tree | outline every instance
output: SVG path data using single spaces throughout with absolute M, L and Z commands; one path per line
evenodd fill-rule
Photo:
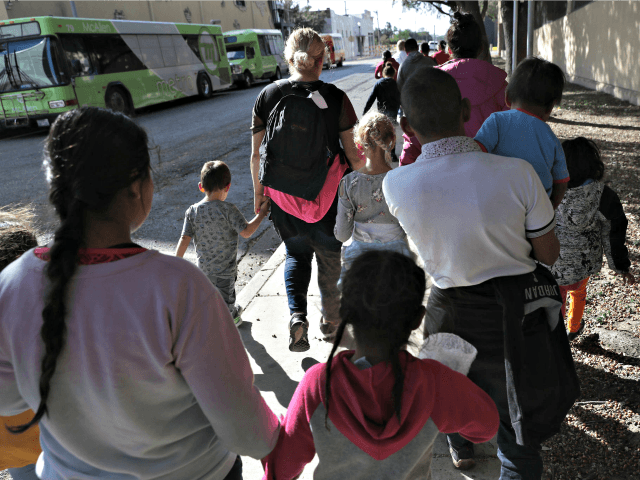
M 503 21 L 503 30 L 505 42 L 506 58 L 506 71 L 509 76 L 512 72 L 513 36 L 513 17 L 514 1 L 503 1 L 501 10 Z M 527 6 L 526 2 L 518 2 L 518 25 L 517 48 L 517 53 L 516 64 L 526 57 L 527 29 Z
M 492 63 L 489 49 L 489 45 L 484 24 L 484 17 L 488 10 L 490 2 L 486 0 L 482 2 L 482 10 L 478 0 L 468 1 L 458 1 L 436 0 L 431 1 L 425 0 L 402 0 L 403 7 L 411 9 L 419 9 L 424 8 L 430 11 L 434 11 L 442 15 L 452 17 L 454 12 L 458 11 L 462 12 L 471 13 L 478 24 L 480 28 L 482 39 L 482 50 L 477 58 Z M 448 12 L 443 9 L 449 8 Z
M 290 19 L 293 24 L 297 27 L 306 27 L 314 29 L 318 32 L 322 32 L 325 28 L 326 11 L 311 11 L 311 6 L 307 5 L 301 8 L 300 4 L 291 2 L 289 7 Z

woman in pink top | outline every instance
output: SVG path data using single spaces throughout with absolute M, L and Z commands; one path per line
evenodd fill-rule
M 474 138 L 482 124 L 492 113 L 509 109 L 505 102 L 505 93 L 507 84 L 505 71 L 485 61 L 477 59 L 482 51 L 482 39 L 479 27 L 471 14 L 463 14 L 456 11 L 453 23 L 447 33 L 447 40 L 452 59 L 436 67 L 445 71 L 455 78 L 463 98 L 468 98 L 471 104 L 471 117 L 465 124 L 465 135 Z M 421 153 L 421 146 L 416 137 L 405 137 L 405 141 L 402 153 L 400 157 L 400 166 L 412 164 Z
M 260 158 L 260 146 L 265 136 L 267 121 L 271 112 L 283 96 L 281 89 L 275 82 L 264 88 L 258 97 L 254 106 L 252 120 L 252 146 L 251 169 L 253 181 L 255 209 L 259 211 L 261 205 L 267 197 L 271 198 L 271 218 L 278 233 L 286 245 L 285 283 L 291 317 L 289 323 L 289 350 L 296 352 L 308 351 L 307 292 L 311 277 L 312 260 L 315 253 L 318 266 L 318 278 L 323 316 L 320 327 L 326 339 L 331 341 L 339 323 L 339 292 L 337 286 L 341 269 L 340 256 L 341 244 L 333 234 L 337 212 L 337 193 L 339 182 L 350 168 L 357 169 L 363 165 L 353 139 L 353 127 L 357 122 L 357 116 L 346 94 L 336 87 L 320 81 L 325 46 L 317 32 L 309 28 L 301 28 L 293 32 L 288 38 L 284 54 L 293 73 L 288 82 L 302 95 L 313 93 L 319 107 L 328 109 L 327 133 L 332 152 L 339 152 L 332 161 L 323 186 L 316 199 L 309 201 L 262 185 L 259 180 Z
M 463 14 L 456 11 L 453 23 L 447 33 L 447 40 L 453 59 L 438 67 L 453 76 L 458 84 L 463 98 L 468 98 L 471 103 L 471 119 L 465 123 L 465 132 L 467 136 L 474 137 L 483 123 L 492 113 L 509 109 L 505 102 L 505 92 L 507 84 L 505 71 L 477 58 L 482 51 L 482 40 L 479 26 L 471 14 Z

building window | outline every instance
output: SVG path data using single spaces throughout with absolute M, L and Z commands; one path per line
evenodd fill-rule
M 242 0 L 234 0 L 234 5 L 240 9 L 241 10 L 246 10 L 247 6 L 246 5 L 246 1 Z

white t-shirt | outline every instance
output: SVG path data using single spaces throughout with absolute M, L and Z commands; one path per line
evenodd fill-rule
M 196 266 L 185 260 L 151 251 L 108 263 L 78 266 L 68 293 L 65 346 L 58 360 L 48 402 L 49 415 L 45 415 L 40 423 L 42 450 L 38 468 L 44 468 L 39 477 L 51 480 L 99 478 L 130 478 L 162 480 L 186 479 L 219 480 L 229 474 L 238 454 L 262 458 L 272 450 L 278 438 L 278 421 L 254 384 L 254 376 L 241 337 L 219 292 Z M 47 263 L 36 257 L 31 249 L 0 273 L 0 415 L 13 415 L 30 408 L 36 411 L 40 399 L 38 384 L 44 347 L 40 337 L 45 282 L 44 269 Z
M 407 53 L 403 50 L 397 52 L 391 57 L 393 58 L 401 65 L 406 58 L 408 57 Z
M 425 264 L 425 268 L 439 288 L 459 287 L 476 285 L 495 277 L 518 275 L 533 271 L 536 265 L 530 255 L 532 247 L 526 239 L 540 237 L 555 228 L 555 220 L 553 207 L 533 167 L 523 160 L 483 153 L 472 139 L 467 137 L 452 137 L 423 145 L 421 154 L 414 164 L 395 169 L 387 174 L 383 183 L 383 191 L 391 213 L 398 218 L 402 226 L 415 244 Z

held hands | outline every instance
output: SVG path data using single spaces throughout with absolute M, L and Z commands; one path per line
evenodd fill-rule
M 265 202 L 269 201 L 269 198 L 264 196 L 264 194 L 260 193 L 254 193 L 254 212 L 255 214 L 259 214 L 262 206 Z
M 263 201 L 259 208 L 258 213 L 260 215 L 264 217 L 265 217 L 269 214 L 270 208 L 270 199 L 267 197 L 263 197 Z

